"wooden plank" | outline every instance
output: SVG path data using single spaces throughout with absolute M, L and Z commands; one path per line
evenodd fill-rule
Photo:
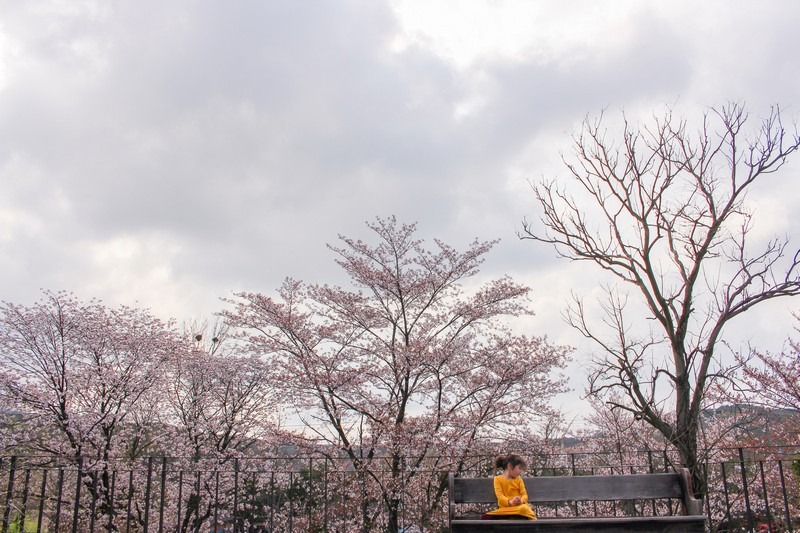
M 619 500 L 630 499 L 683 498 L 678 474 L 664 473 L 662 474 L 630 475 L 556 477 L 526 478 L 525 482 L 530 501 L 538 502 L 553 501 Z
M 668 517 L 634 517 L 598 518 L 542 519 L 533 521 L 507 520 L 454 520 L 451 524 L 451 533 L 480 533 L 493 532 L 516 533 L 562 531 L 599 532 L 613 531 L 620 533 L 664 532 L 673 533 L 703 533 L 705 529 L 705 521 L 703 516 L 672 516 Z
M 595 501 L 608 500 L 674 498 L 683 499 L 683 492 L 678 474 L 672 473 L 656 474 L 584 476 L 555 476 L 527 477 L 523 478 L 531 502 Z M 454 478 L 454 501 L 460 503 L 479 503 L 496 501 L 492 478 Z

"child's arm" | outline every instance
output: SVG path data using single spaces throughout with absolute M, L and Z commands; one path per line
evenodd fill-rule
M 494 488 L 499 507 L 507 507 L 511 505 L 509 502 L 509 497 L 504 494 L 502 486 L 497 477 L 494 480 Z
M 520 495 L 522 504 L 523 503 L 528 503 L 528 495 L 525 486 L 524 482 L 521 477 L 519 477 L 520 483 L 520 490 L 521 494 Z

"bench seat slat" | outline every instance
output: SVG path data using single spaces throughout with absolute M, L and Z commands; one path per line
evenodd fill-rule
M 703 533 L 705 529 L 705 521 L 703 516 L 666 516 L 662 517 L 608 517 L 555 519 L 545 518 L 538 520 L 453 520 L 451 524 L 451 533 L 475 533 L 498 532 L 513 533 L 555 531 L 572 531 L 591 532 L 612 531 L 620 533 L 664 532 L 675 533 Z

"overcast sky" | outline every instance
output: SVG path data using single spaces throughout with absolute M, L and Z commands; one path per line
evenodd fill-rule
M 559 156 L 582 118 L 599 112 L 645 114 L 671 104 L 689 114 L 730 101 L 744 101 L 754 117 L 768 113 L 770 104 L 781 104 L 793 120 L 800 116 L 800 4 L 794 0 L 548 1 L 526 0 L 327 0 L 303 1 L 1 0 L 0 17 L 0 300 L 32 304 L 43 289 L 70 289 L 80 297 L 151 308 L 157 314 L 182 320 L 210 315 L 221 308 L 220 298 L 240 290 L 270 293 L 288 276 L 311 282 L 339 281 L 341 276 L 325 243 L 335 243 L 338 234 L 368 238 L 365 221 L 395 214 L 402 222 L 417 222 L 420 235 L 461 247 L 476 239 L 503 239 L 486 261 L 485 276 L 510 275 L 533 286 L 536 315 L 530 331 L 577 347 L 578 360 L 589 352 L 559 318 L 571 290 L 586 293 L 596 284 L 591 268 L 558 261 L 550 248 L 516 238 L 523 217 L 537 217 L 528 181 L 565 175 Z M 798 163 L 754 194 L 759 233 L 800 236 Z M 791 327 L 790 313 L 800 302 L 783 300 L 748 318 L 746 340 L 779 347 Z

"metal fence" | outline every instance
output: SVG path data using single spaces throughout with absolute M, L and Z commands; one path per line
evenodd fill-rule
M 49 457 L 0 457 L 0 486 L 3 490 L 0 533 L 117 531 L 122 532 L 339 532 L 396 530 L 406 532 L 447 531 L 447 472 L 455 470 L 462 475 L 490 475 L 492 457 L 481 456 L 458 459 L 433 457 L 399 463 L 388 458 L 372 458 L 364 469 L 355 468 L 348 460 L 319 457 L 284 456 L 192 461 L 184 458 L 151 457 L 125 463 L 61 464 Z M 704 502 L 710 531 L 792 531 L 800 526 L 800 448 L 778 447 L 766 449 L 738 448 L 715 451 L 706 464 L 708 494 Z M 597 453 L 531 454 L 527 475 L 574 475 L 636 473 L 673 470 L 676 458 L 666 451 Z M 646 514 L 657 510 L 644 503 L 622 504 L 612 506 L 615 514 Z M 578 505 L 561 507 L 536 508 L 540 517 L 581 513 Z

